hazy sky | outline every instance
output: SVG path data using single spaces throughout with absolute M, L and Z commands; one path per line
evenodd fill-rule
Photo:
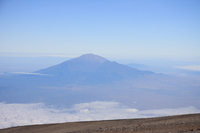
M 175 58 L 185 57 L 200 58 L 200 0 L 0 0 L 0 52 L 38 53 L 79 54 L 92 53 L 102 55 L 107 55 L 129 57 L 161 57 L 168 58 L 177 57 Z

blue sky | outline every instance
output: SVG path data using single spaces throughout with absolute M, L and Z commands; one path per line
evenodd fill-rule
M 48 54 L 52 53 L 61 54 L 75 54 L 79 55 L 87 53 L 92 53 L 104 56 L 108 56 L 130 58 L 132 57 L 137 58 L 200 58 L 200 0 L 84 0 L 0 0 L 0 52 L 17 53 L 40 53 Z

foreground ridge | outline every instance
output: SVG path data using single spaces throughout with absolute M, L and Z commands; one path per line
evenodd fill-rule
M 19 133 L 28 133 L 26 132 L 35 133 L 87 133 L 101 132 L 106 133 L 132 133 L 130 132 L 139 133 L 153 133 L 157 132 L 162 133 L 194 133 L 199 133 L 200 131 L 200 114 L 187 114 L 189 115 L 184 115 L 170 116 L 154 118 L 132 119 L 113 120 L 99 121 L 77 122 L 73 122 L 57 124 L 52 124 L 36 125 L 28 126 L 14 127 L 6 129 L 2 129 L 1 128 L 0 133 L 12 133 L 10 132 Z

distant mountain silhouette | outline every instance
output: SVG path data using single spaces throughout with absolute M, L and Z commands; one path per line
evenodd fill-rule
M 143 71 L 111 61 L 99 56 L 91 54 L 87 54 L 47 68 L 31 73 L 20 72 L 12 73 L 5 73 L 0 75 L 0 102 L 14 103 L 18 102 L 31 103 L 44 103 L 49 105 L 62 106 L 66 106 L 70 107 L 78 103 L 85 103 L 93 101 L 117 101 L 129 106 L 135 106 L 143 109 L 147 108 L 168 107 L 175 107 L 184 105 L 191 106 L 191 103 L 198 107 L 200 101 L 195 97 L 199 97 L 199 81 L 196 77 L 192 78 L 179 77 L 175 76 L 159 74 L 149 71 Z M 187 97 L 189 99 L 183 99 L 183 97 Z
M 50 77 L 52 78 L 57 82 L 61 84 L 71 84 L 90 85 L 108 83 L 125 79 L 134 79 L 141 76 L 150 75 L 155 74 L 155 73 L 148 71 L 143 71 L 129 67 L 125 65 L 120 64 L 116 62 L 112 62 L 100 56 L 92 54 L 86 54 L 79 57 L 69 60 L 57 65 L 44 69 L 34 72 L 37 73 L 49 75 L 53 75 Z

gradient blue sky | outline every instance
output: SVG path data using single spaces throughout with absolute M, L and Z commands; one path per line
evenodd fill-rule
M 153 58 L 200 58 L 200 0 L 0 0 L 0 52 L 19 53 L 41 53 L 48 54 L 52 53 L 61 54 L 79 54 L 92 53 L 104 56 L 107 55 L 116 57 Z

